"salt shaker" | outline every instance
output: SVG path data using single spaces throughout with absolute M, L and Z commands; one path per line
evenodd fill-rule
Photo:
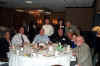
M 55 51 L 55 56 L 59 56 L 59 52 L 57 51 Z
M 70 45 L 68 45 L 67 48 L 67 52 L 70 52 Z
M 51 46 L 49 46 L 49 51 L 53 51 L 53 47 Z
M 20 51 L 18 49 L 17 51 L 16 49 L 16 53 L 18 56 Z

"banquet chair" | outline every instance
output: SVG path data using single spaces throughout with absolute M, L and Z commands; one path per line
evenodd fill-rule
M 0 58 L 0 62 L 8 62 L 8 59 L 6 58 Z
M 8 66 L 8 62 L 0 62 L 0 66 Z
M 8 66 L 8 61 L 7 63 L 8 59 L 0 58 L 0 66 Z
M 8 59 L 4 58 L 0 58 L 0 66 L 8 66 Z

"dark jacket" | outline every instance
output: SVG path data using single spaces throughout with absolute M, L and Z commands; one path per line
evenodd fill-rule
M 59 35 L 54 35 L 53 37 L 52 35 L 51 41 L 55 43 L 61 42 L 61 44 L 68 44 L 68 40 L 67 37 L 63 36 L 60 37 Z
M 95 48 L 96 52 L 99 52 L 100 54 L 100 37 L 96 37 L 95 42 Z
M 7 54 L 5 53 L 9 52 L 9 42 L 4 38 L 0 38 L 0 58 L 7 58 Z

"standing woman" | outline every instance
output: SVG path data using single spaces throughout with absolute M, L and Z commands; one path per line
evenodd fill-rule
M 65 26 L 64 24 L 64 20 L 60 19 L 58 23 L 58 30 L 59 28 L 64 30 Z
M 65 28 L 64 21 L 65 20 L 61 19 L 59 21 L 58 19 L 58 24 L 56 28 L 55 26 L 56 30 L 55 28 L 55 35 L 57 33 L 59 29 L 62 29 L 64 33 L 65 32 Z
M 50 23 L 49 19 L 45 19 L 45 23 L 42 28 L 43 28 L 45 32 L 45 36 L 46 35 L 50 37 L 54 34 L 54 29 L 52 25 Z

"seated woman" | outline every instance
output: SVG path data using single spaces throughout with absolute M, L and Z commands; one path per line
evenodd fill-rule
M 1 60 L 2 58 L 7 59 L 7 52 L 9 52 L 10 40 L 10 32 L 9 31 L 5 31 L 3 35 L 4 36 L 0 38 L 0 56 Z
M 18 31 L 18 33 L 14 35 L 11 41 L 12 45 L 16 45 L 14 46 L 19 45 L 21 46 L 25 43 L 30 43 L 29 39 L 27 37 L 24 33 L 24 28 L 25 27 L 21 26 Z
M 35 43 L 43 43 L 48 44 L 49 40 L 50 41 L 47 35 L 44 34 L 44 29 L 41 29 L 39 34 L 35 36 L 35 37 L 32 43 L 34 44 Z
M 64 36 L 63 29 L 59 28 L 61 29 L 58 29 L 58 31 L 57 35 L 52 37 L 51 40 L 51 41 L 56 42 L 60 42 L 62 44 L 66 44 L 67 42 L 67 38 Z

